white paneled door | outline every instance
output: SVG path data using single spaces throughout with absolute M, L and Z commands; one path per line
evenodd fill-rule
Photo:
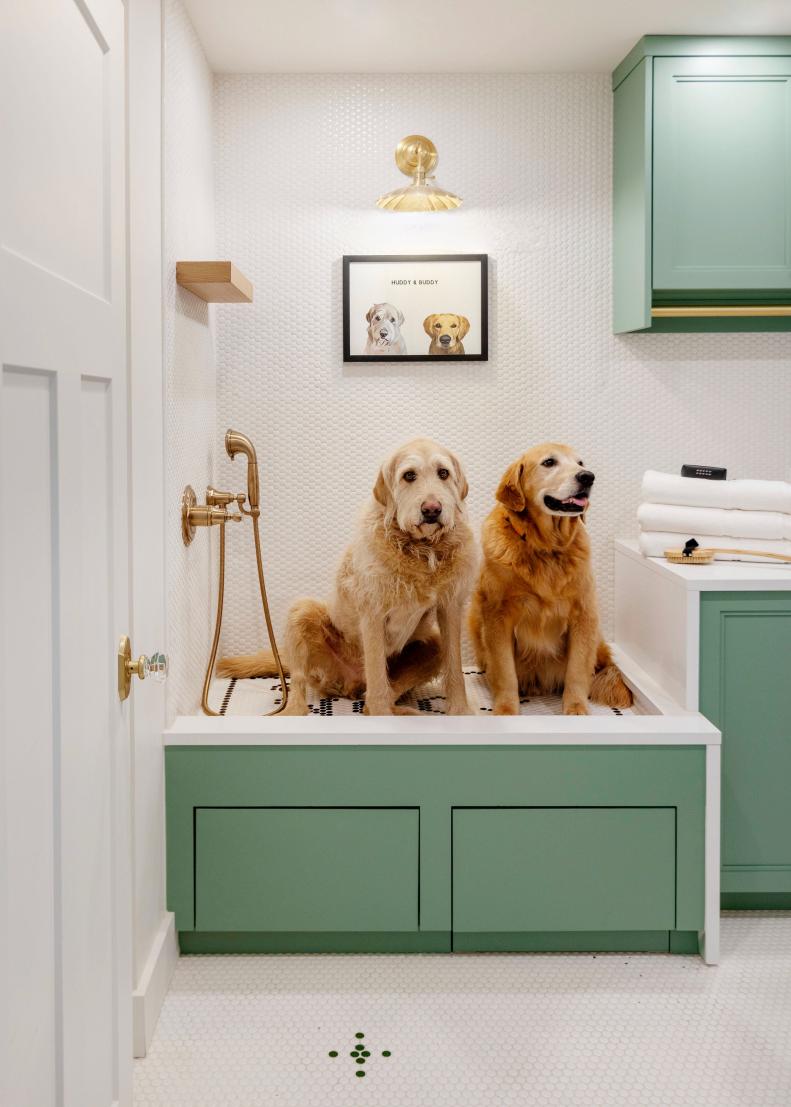
M 0 739 L 0 1100 L 3 1107 L 107 1107 L 130 1102 L 130 765 L 128 708 L 117 699 L 115 649 L 129 622 L 127 454 L 125 96 L 125 24 L 123 0 L 9 0 L 0 15 L 0 513 L 2 733 Z

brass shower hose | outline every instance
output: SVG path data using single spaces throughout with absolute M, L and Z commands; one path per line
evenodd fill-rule
M 260 509 L 258 501 L 259 493 L 257 461 L 255 451 L 250 440 L 239 432 L 228 430 L 224 444 L 231 459 L 239 452 L 245 453 L 248 461 L 248 511 L 243 507 L 244 496 L 240 494 L 236 498 L 241 514 L 252 517 L 259 588 L 269 642 L 280 681 L 282 693 L 280 704 L 266 716 L 274 716 L 284 711 L 288 702 L 288 687 L 285 673 L 275 637 L 267 595 L 263 567 L 259 523 Z M 209 707 L 208 697 L 215 664 L 222 624 L 225 582 L 225 528 L 228 518 L 239 518 L 232 515 L 219 519 L 220 540 L 219 545 L 219 583 L 215 625 L 209 661 L 204 680 L 202 696 L 202 709 L 208 716 L 217 716 L 221 713 Z

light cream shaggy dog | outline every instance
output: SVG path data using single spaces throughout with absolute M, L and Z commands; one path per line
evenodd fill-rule
M 355 535 L 340 564 L 329 604 L 313 599 L 298 599 L 289 613 L 285 638 L 285 659 L 291 675 L 288 714 L 308 714 L 307 692 L 309 684 L 322 697 L 335 695 L 357 699 L 364 693 L 368 715 L 415 714 L 397 701 L 408 692 L 442 672 L 448 714 L 469 714 L 461 658 L 462 615 L 477 571 L 476 545 L 466 517 L 467 480 L 457 456 L 432 440 L 420 438 L 403 445 L 381 466 L 370 501 L 361 513 Z M 276 670 L 270 650 L 255 655 L 224 659 L 218 665 L 219 675 L 236 677 L 273 676 Z

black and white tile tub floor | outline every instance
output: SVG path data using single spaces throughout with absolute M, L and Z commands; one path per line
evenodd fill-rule
M 241 680 L 215 679 L 210 689 L 209 704 L 222 715 L 260 715 L 270 712 L 280 701 L 280 684 L 276 678 L 257 678 Z M 354 701 L 337 697 L 321 697 L 314 692 L 308 699 L 311 714 L 321 716 L 348 716 L 363 713 L 364 701 Z M 434 682 L 403 698 L 402 702 L 426 714 L 444 714 L 444 696 L 438 683 Z M 465 677 L 469 702 L 474 714 L 491 714 L 491 698 L 483 674 L 473 669 L 466 669 Z M 557 696 L 531 696 L 522 698 L 520 714 L 525 715 L 562 715 L 561 697 Z M 596 715 L 618 716 L 633 713 L 630 709 L 620 710 L 590 704 L 590 713 Z

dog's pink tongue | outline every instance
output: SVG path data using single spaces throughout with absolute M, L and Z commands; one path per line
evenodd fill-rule
M 566 504 L 573 504 L 581 507 L 585 507 L 587 503 L 587 498 L 583 497 L 569 497 L 562 501 L 562 502 Z

